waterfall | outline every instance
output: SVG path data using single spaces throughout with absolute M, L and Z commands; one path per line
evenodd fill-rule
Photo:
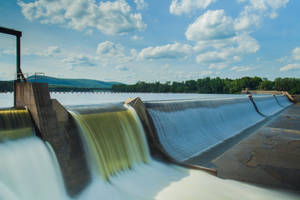
M 27 110 L 0 110 L 0 200 L 96 200 L 100 199 L 117 200 L 152 200 L 187 199 L 191 200 L 206 199 L 212 199 L 237 200 L 242 198 L 246 200 L 277 200 L 286 199 L 295 200 L 299 199 L 299 195 L 265 189 L 231 180 L 224 180 L 200 171 L 187 169 L 159 161 L 150 156 L 148 146 L 143 128 L 137 115 L 131 107 L 115 104 L 94 106 L 76 107 L 70 108 L 79 128 L 81 129 L 82 137 L 89 163 L 93 176 L 92 182 L 82 193 L 71 199 L 66 193 L 58 162 L 50 144 L 46 143 L 34 136 L 31 120 Z M 152 116 L 156 119 L 155 123 L 161 123 L 159 128 L 167 134 L 173 134 L 182 138 L 193 139 L 193 135 L 197 135 L 196 130 L 201 129 L 205 139 L 214 143 L 235 135 L 239 131 L 263 119 L 264 118 L 256 113 L 251 103 L 243 98 L 237 100 L 199 101 L 182 101 L 186 103 L 177 103 L 148 104 Z M 8 139 L 20 138 L 17 140 L 8 140 Z M 165 127 L 162 123 L 166 123 Z
M 129 169 L 140 163 L 148 163 L 150 156 L 142 126 L 135 112 L 132 108 L 124 108 L 120 106 L 119 109 L 111 110 L 106 110 L 103 108 L 87 107 L 89 108 L 77 108 L 72 111 L 78 113 L 73 115 L 79 124 L 82 131 L 85 142 L 86 143 L 94 161 L 94 166 L 103 178 L 107 179 L 121 171 Z
M 28 111 L 24 109 L 9 109 L 5 110 L 0 110 L 0 141 L 7 139 L 16 139 L 33 135 L 33 128 L 30 116 Z
M 250 100 L 247 98 L 225 99 L 197 100 L 183 101 L 176 101 L 154 102 L 146 103 L 146 106 L 153 120 L 159 140 L 167 153 L 175 159 L 179 161 L 183 161 L 199 154 L 238 134 L 248 128 L 263 120 L 265 118 L 258 114 Z
M 181 200 L 186 199 L 192 200 L 205 199 L 213 199 L 236 200 L 240 199 L 242 194 L 244 200 L 270 200 L 291 199 L 296 200 L 299 196 L 265 189 L 234 181 L 221 179 L 201 171 L 187 169 L 158 161 L 150 157 L 148 151 L 148 147 L 140 121 L 134 111 L 130 107 L 126 108 L 120 105 L 114 106 L 94 106 L 71 108 L 73 115 L 76 119 L 79 126 L 81 127 L 88 153 L 92 154 L 93 159 L 88 160 L 97 165 L 96 171 L 101 172 L 101 178 L 94 176 L 92 184 L 80 195 L 79 199 L 93 200 L 98 199 L 129 200 L 160 200 L 177 199 Z M 252 119 L 252 124 L 257 120 L 256 115 L 243 120 L 246 121 Z M 245 103 L 241 99 L 239 103 Z M 253 109 L 250 104 L 249 108 Z
M 278 102 L 280 105 L 280 106 L 285 107 L 287 107 L 291 105 L 293 103 L 291 103 L 286 95 L 276 95 L 275 98 L 277 98 Z
M 28 137 L 28 138 L 0 143 L 0 158 L 1 162 L 0 167 L 0 199 L 7 200 L 67 200 L 68 198 L 65 192 L 64 186 L 56 159 L 50 148 L 45 145 L 41 140 L 36 137 Z
M 274 96 L 253 96 L 253 99 L 255 103 L 256 104 L 258 109 L 262 114 L 267 116 L 271 116 L 275 114 L 283 109 L 276 100 Z

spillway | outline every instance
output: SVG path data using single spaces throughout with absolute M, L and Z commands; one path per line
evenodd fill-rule
M 149 161 L 149 152 L 146 143 L 145 136 L 142 131 L 142 126 L 132 108 L 125 108 L 121 105 L 116 105 L 113 107 L 107 108 L 91 107 L 79 108 L 72 110 L 78 114 L 74 115 L 77 120 L 82 131 L 85 142 L 89 149 L 93 160 L 96 167 L 101 176 L 107 179 L 111 176 L 123 170 L 129 169 L 140 163 Z
M 275 97 L 278 101 L 278 102 L 280 105 L 281 106 L 285 108 L 286 107 L 290 106 L 292 103 L 291 103 L 286 95 L 276 95 Z
M 263 120 L 264 117 L 258 114 L 248 97 L 244 98 L 228 99 L 218 99 L 191 101 L 175 101 L 153 102 L 146 103 L 146 106 L 153 120 L 158 137 L 160 142 L 168 154 L 176 160 L 183 161 L 199 154 L 236 135 L 242 131 L 250 127 Z
M 7 109 L 3 110 L 0 110 L 0 141 L 1 141 L 9 139 L 16 139 L 28 136 L 32 136 L 34 132 L 33 133 L 33 128 L 30 115 L 29 112 L 25 109 Z
M 253 99 L 258 109 L 263 115 L 267 116 L 271 116 L 277 113 L 282 110 L 282 108 L 276 100 L 274 96 L 253 96 Z
M 148 145 L 142 124 L 135 111 L 131 107 L 120 104 L 107 104 L 91 106 L 77 106 L 68 108 L 74 118 L 80 130 L 85 152 L 92 175 L 92 181 L 80 194 L 72 198 L 67 195 L 57 159 L 51 145 L 34 136 L 34 131 L 30 116 L 26 110 L 18 111 L 9 110 L 0 114 L 2 133 L 4 139 L 0 141 L 0 200 L 46 200 L 50 199 L 63 200 L 90 200 L 107 199 L 112 200 L 133 200 L 204 199 L 210 199 L 239 200 L 242 195 L 245 200 L 251 199 L 260 200 L 300 199 L 297 195 L 265 189 L 239 182 L 220 179 L 201 171 L 179 167 L 150 156 Z M 239 131 L 248 126 L 254 124 L 263 119 L 261 115 L 257 114 L 248 98 L 239 98 L 237 99 L 179 101 L 152 102 L 152 108 L 149 108 L 152 117 L 161 115 L 165 123 L 171 123 L 171 116 L 176 123 L 166 125 L 177 127 L 178 131 L 195 130 L 206 124 L 204 136 L 197 139 L 206 139 L 214 144 L 233 136 Z M 193 125 L 195 129 L 180 129 L 180 126 Z M 210 138 L 209 134 L 213 131 L 221 131 L 217 135 Z M 15 138 L 14 134 L 18 135 L 17 130 L 24 130 L 21 135 Z M 188 122 L 187 118 L 194 120 L 193 123 Z M 63 117 L 59 115 L 59 120 L 63 121 Z M 68 133 L 67 137 L 72 137 L 72 133 Z M 192 134 L 186 137 L 193 139 Z M 200 146 L 206 142 L 199 142 Z M 197 131 L 192 133 L 197 136 Z M 212 123 L 212 119 L 218 120 Z
M 92 106 L 71 108 L 73 114 L 82 130 L 87 150 L 92 159 L 89 159 L 92 170 L 95 170 L 93 181 L 91 185 L 81 194 L 80 199 L 114 199 L 147 200 L 154 199 L 158 200 L 175 199 L 221 199 L 228 200 L 240 199 L 240 196 L 234 194 L 241 193 L 247 199 L 296 199 L 297 196 L 259 188 L 249 185 L 232 181 L 226 181 L 210 175 L 201 171 L 187 169 L 170 164 L 164 163 L 151 158 L 141 123 L 134 110 L 129 107 L 125 108 L 120 105 L 112 105 L 108 107 L 103 106 Z

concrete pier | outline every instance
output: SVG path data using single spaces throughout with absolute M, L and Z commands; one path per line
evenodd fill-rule
M 15 82 L 15 107 L 27 107 L 30 112 L 36 127 L 37 135 L 45 141 L 49 142 L 55 151 L 62 173 L 67 190 L 71 197 L 80 193 L 88 183 L 90 179 L 90 175 L 85 157 L 84 152 L 78 131 L 72 117 L 69 114 L 58 101 L 50 99 L 50 94 L 48 90 L 48 85 L 45 83 L 27 83 Z

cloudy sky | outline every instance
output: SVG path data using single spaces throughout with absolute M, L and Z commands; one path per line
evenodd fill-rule
M 139 80 L 150 81 L 177 81 L 202 78 L 207 76 L 236 78 L 244 76 L 259 76 L 271 79 L 278 77 L 300 77 L 300 0 L 294 0 L 150 0 L 15 0 L 0 0 L 0 25 L 23 31 L 22 44 L 22 67 L 24 72 L 30 75 L 36 72 L 42 72 L 50 76 L 76 78 L 88 78 L 109 81 L 120 81 L 126 83 L 134 83 Z M 15 37 L 0 34 L 0 80 L 13 79 L 15 71 Z

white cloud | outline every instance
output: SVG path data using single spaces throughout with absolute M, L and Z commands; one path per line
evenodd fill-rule
M 201 53 L 195 58 L 198 63 L 222 63 L 222 62 L 226 63 L 235 62 L 241 60 L 244 55 L 256 53 L 260 48 L 258 41 L 249 34 L 260 25 L 264 17 L 273 18 L 277 16 L 278 9 L 285 7 L 289 0 L 236 0 L 240 3 L 245 3 L 244 8 L 237 18 L 233 19 L 225 14 L 224 10 L 215 10 L 213 11 L 209 10 L 197 18 L 193 23 L 189 25 L 185 33 L 186 39 L 197 42 L 193 49 L 197 52 Z M 293 59 L 300 59 L 300 50 L 296 49 L 293 53 Z
M 294 49 L 293 52 L 293 58 L 296 60 L 300 60 L 300 47 L 298 47 Z
M 61 49 L 57 46 L 50 46 L 44 49 L 30 48 L 26 48 L 22 49 L 21 54 L 23 56 L 33 56 L 31 55 L 46 57 L 51 57 L 59 55 L 61 53 Z M 3 54 L 10 55 L 16 55 L 16 50 L 14 49 L 6 49 L 2 51 Z
M 236 52 L 245 53 L 254 53 L 258 51 L 260 47 L 258 41 L 252 37 L 247 34 L 242 34 L 235 37 L 233 38 L 233 42 L 236 42 L 237 44 Z
M 192 47 L 189 45 L 185 44 L 181 44 L 176 42 L 177 43 L 172 44 L 168 44 L 163 46 L 151 47 L 146 48 L 141 50 L 141 51 L 138 56 L 139 58 L 144 59 L 166 59 L 183 58 L 185 57 L 192 51 Z
M 238 72 L 242 72 L 254 70 L 254 68 L 249 66 L 234 66 L 230 69 L 233 71 Z
M 41 56 L 53 56 L 57 55 L 61 53 L 61 49 L 57 46 L 49 46 L 47 49 L 39 52 L 36 51 L 35 54 Z
M 218 64 L 210 64 L 209 69 L 216 69 L 220 70 L 226 68 L 227 66 L 228 65 L 224 63 L 220 63 Z
M 226 16 L 224 10 L 219 10 L 211 11 L 209 10 L 204 14 L 197 18 L 195 22 L 189 25 L 186 32 L 185 33 L 187 39 L 190 40 L 196 41 L 207 40 L 215 40 L 229 38 L 234 36 L 235 34 L 234 25 L 233 21 L 231 17 Z
M 1 54 L 6 55 L 16 55 L 16 50 L 14 49 L 1 49 Z
M 285 7 L 289 0 L 237 0 L 238 2 L 243 3 L 247 2 L 243 10 L 235 21 L 235 28 L 238 30 L 244 30 L 249 29 L 253 26 L 258 26 L 261 22 L 264 17 L 267 16 L 272 19 L 276 18 L 278 15 L 277 10 L 283 7 Z
M 70 64 L 75 67 L 86 66 L 96 66 L 95 61 L 95 59 L 93 57 L 85 55 L 72 55 L 70 56 L 66 57 L 68 58 L 63 59 L 63 62 Z
M 97 49 L 96 54 L 94 57 L 102 63 L 100 64 L 105 66 L 118 65 L 122 65 L 126 63 L 130 62 L 136 59 L 137 55 L 137 51 L 135 49 L 131 49 L 130 51 L 125 50 L 125 47 L 120 44 L 111 42 L 112 41 L 104 41 L 106 42 L 99 43 Z
M 299 61 L 300 59 L 300 47 L 297 47 L 293 49 L 291 53 L 291 55 L 285 56 L 282 57 L 277 59 L 276 61 L 282 63 L 291 63 L 295 61 Z
M 139 10 L 140 10 L 144 9 L 148 7 L 148 4 L 143 0 L 134 0 L 135 4 L 136 4 L 136 8 Z
M 252 8 L 248 6 L 245 6 L 244 10 L 240 13 L 239 17 L 235 19 L 234 26 L 237 31 L 244 31 L 249 29 L 253 27 L 253 26 L 255 27 L 259 25 L 261 21 L 261 17 L 258 13 L 252 12 L 254 11 L 250 9 Z
M 223 54 L 222 56 L 219 52 L 215 51 L 210 51 L 212 52 L 206 52 L 201 54 L 196 57 L 197 64 L 198 63 L 205 63 L 220 62 L 224 61 L 226 57 L 225 58 Z
M 209 70 L 199 70 L 195 71 L 185 70 L 176 70 L 168 65 L 164 65 L 162 66 L 157 68 L 157 70 L 148 69 L 152 71 L 148 71 L 147 73 L 151 74 L 151 79 L 153 79 L 149 81 L 177 81 L 194 80 L 198 79 L 201 77 L 205 77 L 213 74 L 213 71 Z
M 197 9 L 205 9 L 211 4 L 217 1 L 215 0 L 172 0 L 169 10 L 171 14 L 178 15 L 189 13 Z
M 52 1 L 44 0 L 36 0 L 30 3 L 25 3 L 22 1 L 17 2 L 21 6 L 23 15 L 29 20 L 38 20 L 42 23 L 46 23 L 66 25 L 71 28 L 82 31 L 84 30 L 88 32 L 95 28 L 104 33 L 110 35 L 127 33 L 138 30 L 142 30 L 146 28 L 146 25 L 142 22 L 142 17 L 140 13 L 132 13 L 129 4 L 124 0 L 117 0 L 113 2 L 109 1 L 101 2 L 98 5 L 95 0 L 56 0 Z
M 106 42 L 99 43 L 97 49 L 97 53 L 98 55 L 107 56 L 124 56 L 124 47 L 120 44 L 115 44 L 115 43 L 108 41 L 104 41 Z
M 203 51 L 204 49 L 204 52 L 199 54 L 196 58 L 197 63 L 203 63 L 224 62 L 233 62 L 238 61 L 240 60 L 242 55 L 253 53 L 257 52 L 258 51 L 260 47 L 258 43 L 255 39 L 250 36 L 246 34 L 241 34 L 229 39 L 216 41 L 200 41 L 194 48 L 194 50 Z
M 300 69 L 300 64 L 289 64 L 285 66 L 280 68 L 280 71 L 285 71 L 296 70 Z
M 209 76 L 209 75 L 213 74 L 213 72 L 209 70 L 204 70 L 206 71 L 189 72 L 183 71 L 175 71 L 173 76 L 174 77 L 173 79 L 180 81 L 191 80 L 195 80 L 200 78 L 201 77 Z
M 253 9 L 258 10 L 266 10 L 271 9 L 273 13 L 274 10 L 275 11 L 280 8 L 285 6 L 289 1 L 290 0 L 249 0 L 250 4 L 253 8 Z

